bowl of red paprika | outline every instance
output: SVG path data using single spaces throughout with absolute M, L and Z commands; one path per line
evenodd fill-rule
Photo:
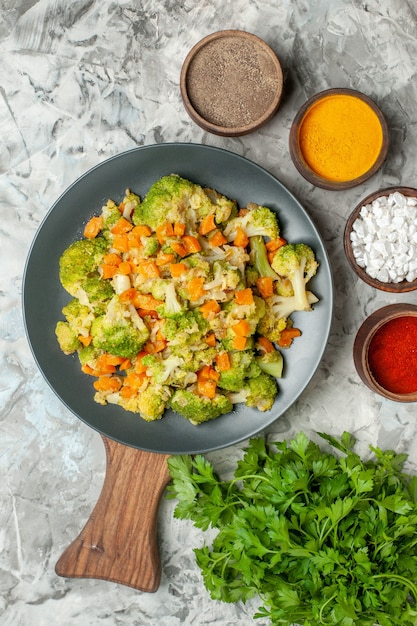
M 396 303 L 380 308 L 366 318 L 357 332 L 354 342 L 353 353 L 355 366 L 358 374 L 367 387 L 376 393 L 390 400 L 401 402 L 417 402 L 417 305 L 402 303 Z

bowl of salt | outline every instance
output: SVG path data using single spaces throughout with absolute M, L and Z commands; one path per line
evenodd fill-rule
M 390 187 L 370 194 L 357 205 L 347 220 L 344 233 L 344 247 L 347 258 L 353 270 L 367 284 L 382 291 L 399 293 L 417 290 L 417 189 L 409 187 Z

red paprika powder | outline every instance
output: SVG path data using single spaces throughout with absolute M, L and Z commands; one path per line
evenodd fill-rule
M 368 351 L 368 361 L 371 372 L 376 382 L 389 392 L 399 394 L 409 394 L 417 391 L 417 316 L 401 316 L 393 319 L 384 324 L 375 334 L 371 340 Z

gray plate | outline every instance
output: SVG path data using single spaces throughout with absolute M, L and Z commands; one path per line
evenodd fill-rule
M 221 149 L 202 145 L 175 143 L 141 147 L 115 156 L 93 168 L 72 184 L 54 204 L 40 226 L 30 249 L 24 274 L 23 305 L 27 336 L 35 359 L 45 379 L 63 403 L 77 416 L 95 430 L 116 441 L 144 450 L 163 453 L 190 453 L 205 452 L 235 444 L 257 434 L 277 419 L 295 402 L 311 379 L 320 363 L 329 335 L 333 306 L 333 291 L 331 273 L 326 252 L 320 236 L 310 217 L 289 191 L 268 172 L 247 159 Z M 242 206 L 251 201 L 266 205 L 277 212 L 283 235 L 292 242 L 302 241 L 313 247 L 320 265 L 319 272 L 311 282 L 311 288 L 320 299 L 313 312 L 294 315 L 295 324 L 301 328 L 303 334 L 285 354 L 285 375 L 279 382 L 279 393 L 272 410 L 264 413 L 240 405 L 230 414 L 196 427 L 170 410 L 162 420 L 147 423 L 138 416 L 113 405 L 101 406 L 93 401 L 92 378 L 82 373 L 76 356 L 66 356 L 59 349 L 54 332 L 57 320 L 63 319 L 61 311 L 70 298 L 60 284 L 58 274 L 59 259 L 63 251 L 71 242 L 82 237 L 83 226 L 93 214 L 97 213 L 109 197 L 120 202 L 127 187 L 143 197 L 152 183 L 169 173 L 176 173 L 202 185 L 209 186 L 234 199 Z

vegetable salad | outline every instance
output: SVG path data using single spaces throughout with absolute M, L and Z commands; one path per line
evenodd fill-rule
M 94 400 L 101 404 L 116 404 L 148 421 L 160 419 L 168 407 L 196 425 L 232 411 L 234 403 L 244 403 L 261 411 L 271 410 L 278 392 L 277 380 L 283 376 L 283 353 L 302 332 L 294 326 L 291 316 L 294 311 L 310 311 L 318 299 L 306 286 L 319 268 L 313 250 L 305 244 L 288 242 L 281 234 L 276 213 L 267 207 L 250 203 L 244 208 L 218 192 L 172 174 L 155 181 L 143 199 L 128 189 L 120 205 L 111 200 L 86 224 L 83 238 L 72 243 L 62 254 L 59 265 L 60 282 L 72 298 L 61 311 L 65 319 L 57 321 L 55 332 L 61 349 L 65 354 L 77 353 L 83 372 L 93 378 Z

